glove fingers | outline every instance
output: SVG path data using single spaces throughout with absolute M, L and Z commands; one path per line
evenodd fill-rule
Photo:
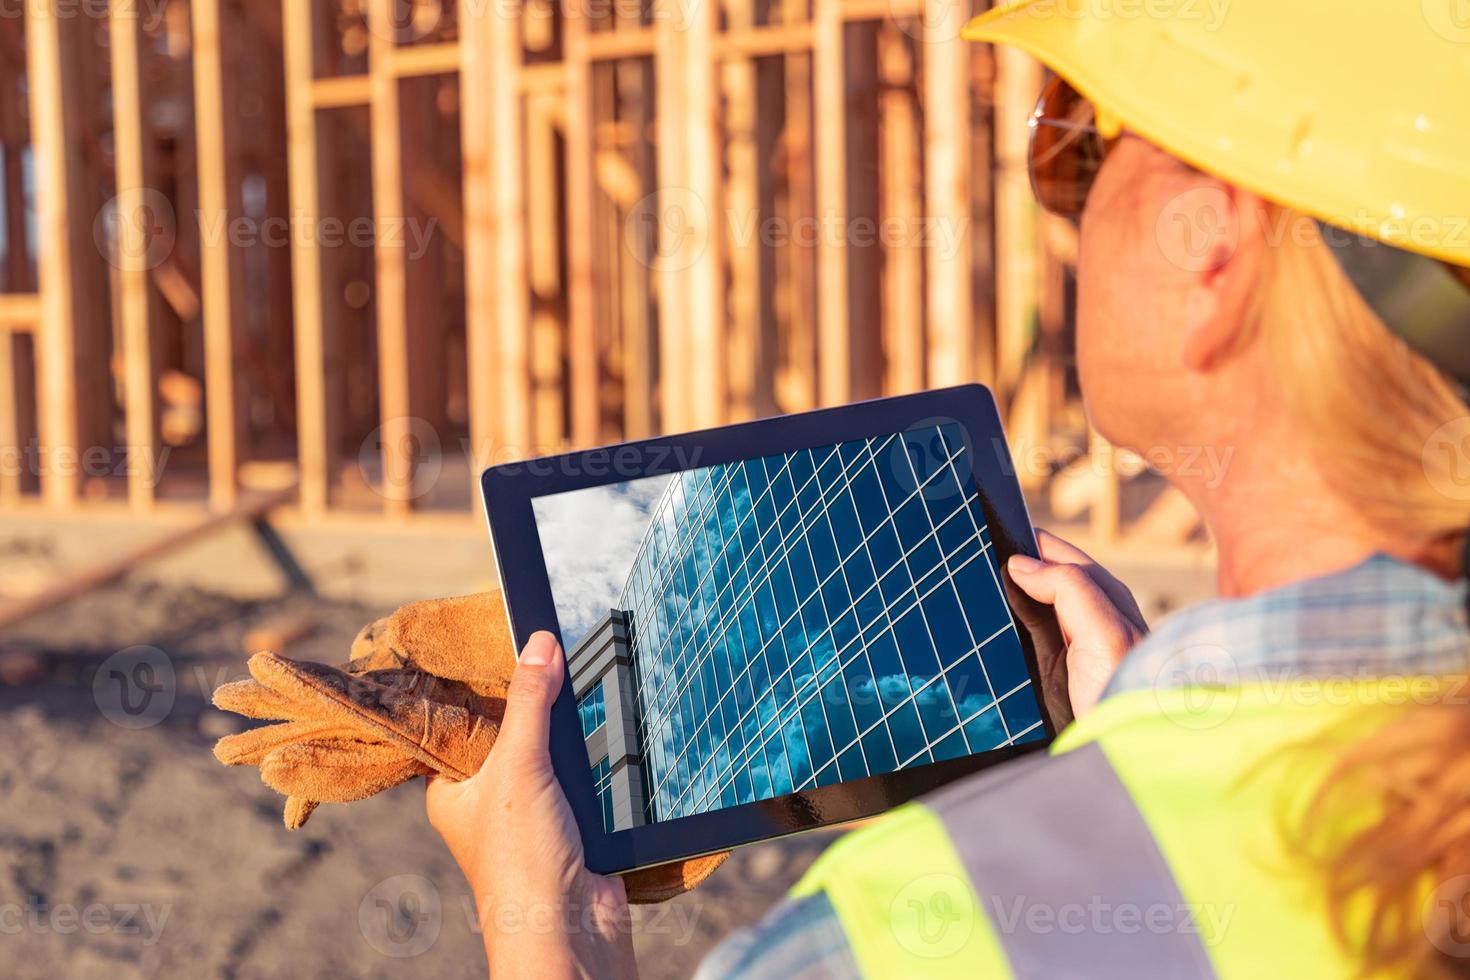
M 283 822 L 288 830 L 300 829 L 319 805 L 319 801 L 308 799 L 294 795 L 287 798 L 283 813 Z
M 404 667 L 408 666 L 406 660 L 392 649 L 387 638 L 388 617 L 383 617 L 364 626 L 352 643 L 349 654 L 349 661 L 345 668 L 349 673 L 359 673 L 369 670 Z
M 214 747 L 214 756 L 224 765 L 259 765 L 267 753 L 298 741 L 333 736 L 350 737 L 359 734 L 355 729 L 319 720 L 287 722 L 265 726 L 222 737 Z
M 213 704 L 218 708 L 255 719 L 296 721 L 307 719 L 309 708 L 279 692 L 273 690 L 254 679 L 242 679 L 223 684 L 213 692 Z
M 728 851 L 675 863 L 663 865 L 631 872 L 623 877 L 628 900 L 632 904 L 652 904 L 666 901 L 691 890 L 707 879 L 730 856 Z
M 367 676 L 357 677 L 325 665 L 290 661 L 267 652 L 254 655 L 249 663 L 252 676 L 295 699 L 317 699 L 323 707 L 322 715 L 344 725 L 360 726 L 372 739 L 393 744 L 431 769 L 456 779 L 466 779 L 479 767 L 468 763 L 485 758 L 498 732 L 498 718 L 476 714 L 457 704 L 440 704 L 422 697 L 423 688 L 402 690 L 379 683 Z
M 324 739 L 291 744 L 269 753 L 261 763 L 262 779 L 274 789 L 289 796 L 305 797 L 320 802 L 346 803 L 363 799 L 429 771 L 420 762 L 406 757 L 389 746 L 346 739 Z
M 516 650 L 499 589 L 475 595 L 413 603 L 402 607 L 388 618 L 386 639 L 391 648 L 416 666 L 437 677 L 465 682 L 479 693 L 503 696 L 516 663 Z

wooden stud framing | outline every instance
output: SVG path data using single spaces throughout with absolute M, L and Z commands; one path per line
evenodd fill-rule
M 124 391 L 128 460 L 128 497 L 133 510 L 144 511 L 152 507 L 154 490 L 149 462 L 156 457 L 152 339 L 155 327 L 152 318 L 147 232 L 143 218 L 149 206 L 145 193 L 152 187 L 147 147 L 151 141 L 144 112 L 140 64 L 140 24 L 138 0 L 112 0 L 108 11 L 114 100 L 114 130 L 119 248 L 117 277 L 124 367 Z
M 687 140 L 686 172 L 691 199 L 703 205 L 690 208 L 691 238 L 703 247 L 691 256 L 687 318 L 682 326 L 690 335 L 688 371 L 692 383 L 688 394 L 691 425 L 700 428 L 717 426 L 727 419 L 726 330 L 725 284 L 723 266 L 723 236 L 717 232 L 723 224 L 725 212 L 721 188 L 722 146 L 715 48 L 717 6 L 705 0 L 686 0 L 687 28 L 683 33 L 685 45 L 684 75 L 685 95 L 681 105 L 685 115 L 683 127 Z
M 732 421 L 755 418 L 762 331 L 763 295 L 771 284 L 763 281 L 763 245 L 759 230 L 763 167 L 759 152 L 759 102 L 756 61 L 743 51 L 724 46 L 722 82 L 727 113 L 726 124 L 729 176 L 724 191 L 727 219 L 725 232 L 730 264 L 729 290 L 731 315 L 728 325 L 729 353 L 728 359 L 729 413 Z M 729 30 L 722 39 L 727 42 L 734 33 L 754 31 L 754 0 L 733 0 L 728 6 Z
M 19 452 L 22 448 L 19 395 L 16 383 L 17 375 L 15 354 L 17 339 L 9 323 L 0 317 L 0 449 Z M 21 500 L 23 465 L 18 457 L 0 459 L 0 506 L 13 507 Z
M 972 317 L 968 172 L 969 166 L 970 113 L 968 60 L 973 46 L 959 37 L 965 9 L 946 0 L 929 0 L 923 24 L 925 35 L 923 76 L 926 219 L 944 231 L 931 239 L 946 244 L 925 249 L 927 284 L 928 383 L 938 387 L 972 380 L 976 362 Z
M 201 272 L 205 351 L 205 395 L 207 404 L 210 504 L 216 511 L 226 512 L 236 504 L 237 472 L 242 453 L 243 402 L 234 372 L 238 360 L 237 337 L 242 322 L 244 297 L 239 248 L 227 230 L 231 219 L 241 214 L 237 202 L 237 174 L 233 172 L 235 127 L 227 117 L 230 105 L 221 18 L 221 0 L 190 0 L 194 40 L 194 74 L 199 203 L 203 223 L 221 231 L 221 238 L 202 250 Z
M 62 32 L 67 21 L 54 7 L 54 0 L 36 0 L 26 10 L 26 34 L 34 167 L 37 176 L 36 201 L 41 315 L 36 333 L 40 447 L 43 454 L 79 450 L 76 389 L 77 276 L 72 245 L 79 218 L 70 205 L 68 190 L 77 178 L 67 150 L 76 112 L 63 85 Z M 74 504 L 79 492 L 78 472 L 57 467 L 42 467 L 41 492 L 50 505 L 63 510 Z
M 995 385 L 1015 434 L 1034 441 L 1076 424 L 1064 365 L 1066 257 L 1043 251 L 1023 165 L 1026 118 L 1040 75 L 1026 55 L 981 53 L 958 38 L 963 9 L 939 0 L 657 0 L 653 11 L 528 0 L 526 7 L 460 4 L 454 42 L 398 43 L 395 0 L 366 0 L 370 30 L 347 28 L 310 0 L 191 0 L 168 15 L 172 59 L 156 58 L 141 40 L 137 0 L 109 0 L 113 106 L 101 107 L 97 30 L 61 13 L 58 0 L 30 0 L 23 53 L 16 24 L 0 24 L 0 64 L 26 64 L 35 157 L 39 283 L 31 283 L 27 256 L 12 253 L 3 282 L 34 292 L 0 295 L 0 441 L 29 439 L 31 401 L 44 452 L 74 451 L 110 437 L 117 409 L 106 372 L 115 335 L 127 443 L 136 454 L 157 457 L 162 380 L 204 376 L 207 480 L 195 482 L 214 510 L 228 513 L 260 466 L 296 467 L 301 516 L 333 521 L 361 495 L 349 443 L 379 424 L 384 516 L 428 521 L 449 496 L 416 494 L 417 417 L 453 441 L 466 425 L 476 466 L 542 451 L 685 429 L 980 378 Z M 186 221 L 173 253 L 141 270 L 119 264 L 109 332 L 105 265 L 93 240 L 94 199 L 108 180 L 104 126 L 112 127 L 120 208 L 150 188 L 171 194 L 178 216 L 201 212 L 216 233 L 241 214 L 280 214 L 281 172 L 263 164 L 282 137 L 277 116 L 252 130 L 246 103 L 278 111 L 283 76 L 291 229 L 290 255 L 213 240 Z M 42 506 L 59 509 L 115 490 L 68 467 L 42 470 Z M 1100 536 L 1120 535 L 1116 476 L 1086 480 L 1082 499 Z M 15 150 L 25 142 L 23 118 L 0 104 L 6 204 L 25 195 Z M 375 252 L 323 243 L 324 218 L 375 222 Z M 244 381 L 294 344 L 295 384 L 259 396 Z M 146 100 L 159 96 L 193 107 L 179 130 L 150 134 Z M 164 512 L 142 466 L 128 478 L 128 506 Z M 345 170 L 336 129 L 368 148 L 373 173 Z M 437 220 L 428 253 L 410 255 L 405 221 Z M 1150 523 L 1177 539 L 1189 514 L 1165 500 Z M 151 256 L 136 221 L 121 220 L 121 257 Z M 29 481 L 0 471 L 0 503 L 27 502 Z M 437 375 L 464 351 L 467 387 L 438 390 Z M 24 237 L 24 214 L 8 207 L 7 238 Z M 1094 436 L 1092 465 L 1111 468 L 1111 449 Z M 289 297 L 295 335 L 271 326 Z M 370 304 L 377 343 L 351 342 L 366 321 Z M 868 220 L 878 221 L 879 244 L 858 239 Z M 295 447 L 278 431 L 295 413 Z M 458 87 L 427 80 L 458 72 Z M 441 138 L 457 114 L 458 141 Z M 269 71 L 278 44 L 285 72 Z
M 997 237 L 1010 245 L 996 254 L 996 330 L 994 384 L 1003 405 L 1017 386 L 1031 348 L 1036 324 L 1039 269 L 1036 224 L 1037 211 L 1026 170 L 1027 122 L 1041 83 L 1040 64 L 1022 51 L 1004 48 L 997 50 L 997 76 L 996 139 L 997 177 L 994 195 Z
M 483 149 L 490 162 L 491 202 L 488 220 L 493 242 L 493 274 L 487 277 L 493 291 L 495 343 L 490 363 L 494 364 L 496 404 L 500 425 L 500 445 L 519 458 L 536 451 L 532 424 L 531 371 L 523 171 L 524 129 L 521 78 L 523 59 L 519 31 L 514 21 L 493 15 L 484 17 L 489 65 L 490 116 L 494 143 Z
M 319 517 L 329 505 L 332 462 L 338 448 L 335 383 L 337 379 L 335 322 L 324 315 L 321 245 L 318 236 L 309 231 L 292 236 L 293 309 L 295 322 L 299 495 L 302 512 L 310 517 Z M 282 0 L 291 214 L 294 221 L 310 230 L 320 226 L 321 216 L 318 133 L 315 102 L 309 97 L 314 77 L 315 28 L 311 5 L 300 0 Z
M 594 140 L 592 69 L 588 51 L 588 14 L 585 8 L 571 6 L 564 21 L 566 187 L 566 248 L 568 275 L 566 284 L 567 320 L 566 359 L 570 367 L 565 388 L 570 407 L 570 433 L 572 444 L 581 447 L 596 445 L 599 440 L 599 334 L 595 301 L 593 208 L 594 186 L 593 156 Z M 532 170 L 532 181 L 542 177 Z
M 815 110 L 818 259 L 817 274 L 818 395 L 821 405 L 839 405 L 851 399 L 851 342 L 849 309 L 847 143 L 845 73 L 845 24 L 841 16 L 840 0 L 814 0 L 814 38 L 813 77 Z
M 372 67 L 371 142 L 376 282 L 376 300 L 382 472 L 380 490 L 388 516 L 400 516 L 412 508 L 416 449 L 412 413 L 409 364 L 406 228 L 404 193 L 399 77 L 384 69 L 396 55 L 393 0 L 369 0 L 368 16 L 371 23 L 369 56 Z
M 660 351 L 659 385 L 663 428 L 671 432 L 692 428 L 693 414 L 688 335 L 691 311 L 686 270 L 692 263 L 689 257 L 703 245 L 696 240 L 700 229 L 706 226 L 695 212 L 706 205 L 690 189 L 684 117 L 686 89 L 684 70 L 686 48 L 680 24 L 685 14 L 685 5 L 699 0 L 657 0 L 657 47 L 655 56 L 656 148 L 657 198 L 651 200 L 647 213 L 634 219 L 652 222 L 657 236 L 656 261 Z
M 916 80 L 914 57 L 906 35 L 893 22 L 883 24 L 879 32 L 879 70 L 884 88 L 879 100 L 884 208 L 887 217 L 906 232 L 900 245 L 885 248 L 882 287 L 884 346 L 887 355 L 885 389 L 892 394 L 922 389 L 925 376 L 925 338 L 922 312 L 923 290 L 923 252 L 912 244 L 913 237 L 922 230 L 918 110 L 911 88 Z

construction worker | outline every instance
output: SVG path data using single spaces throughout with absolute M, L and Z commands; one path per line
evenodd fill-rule
M 1220 11 L 1189 1 L 1024 0 L 975 18 L 965 37 L 1024 48 L 1054 71 L 1033 118 L 1030 175 L 1042 206 L 1080 220 L 1077 359 L 1090 419 L 1105 437 L 1154 461 L 1202 513 L 1218 546 L 1220 598 L 1174 614 L 1149 635 L 1126 588 L 1075 547 L 1043 535 L 1041 561 L 1013 558 L 1007 571 L 1030 596 L 1055 605 L 1066 639 L 1074 722 L 1046 755 L 1030 756 L 955 784 L 841 839 L 762 923 L 727 940 L 703 966 L 706 976 L 1342 976 L 1375 971 L 1414 976 L 1469 973 L 1470 827 L 1466 826 L 1470 729 L 1459 688 L 1467 658 L 1465 530 L 1470 521 L 1470 291 L 1470 30 L 1446 1 L 1234 0 Z M 503 736 L 478 777 L 430 786 L 428 809 L 480 896 L 583 911 L 580 929 L 485 929 L 493 975 L 634 974 L 620 884 L 584 871 L 572 819 L 546 759 L 547 713 L 565 668 L 550 636 L 530 643 L 513 682 Z

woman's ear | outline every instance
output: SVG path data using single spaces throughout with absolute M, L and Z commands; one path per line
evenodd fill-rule
M 1243 330 L 1248 329 L 1247 318 L 1257 288 L 1268 240 L 1270 212 L 1265 202 L 1253 194 L 1212 179 L 1210 188 L 1189 194 L 1187 219 L 1207 234 L 1184 303 L 1184 337 L 1181 354 L 1184 367 L 1195 372 L 1210 372 L 1234 350 Z

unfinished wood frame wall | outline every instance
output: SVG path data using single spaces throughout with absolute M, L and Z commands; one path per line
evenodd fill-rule
M 102 422 L 85 404 L 103 358 L 117 363 L 115 415 L 130 447 L 146 457 L 159 451 L 164 320 L 196 345 L 204 428 L 196 505 L 228 510 L 266 462 L 297 483 L 300 511 L 320 521 L 364 508 L 344 474 L 375 484 L 365 506 L 395 520 L 475 511 L 474 495 L 425 493 L 426 435 L 452 465 L 438 478 L 468 481 L 481 464 L 977 379 L 995 387 L 1017 437 L 1042 443 L 1069 411 L 1063 300 L 1067 259 L 1039 228 L 1023 169 L 1027 116 L 1041 77 L 1034 61 L 961 42 L 962 8 L 940 0 L 649 0 L 645 5 L 465 0 L 425 32 L 411 0 L 167 0 L 187 22 L 188 70 L 181 92 L 192 122 L 187 168 L 157 158 L 146 105 L 163 94 L 149 74 L 137 0 L 110 0 L 107 28 L 116 209 L 130 216 L 168 186 L 181 246 L 161 264 L 129 220 L 110 270 L 93 242 L 92 178 L 74 152 L 98 89 L 74 84 L 67 66 L 86 41 L 38 0 L 21 39 L 27 60 L 30 144 L 37 160 L 38 282 L 0 299 L 0 444 L 22 440 L 32 403 L 42 446 L 86 446 Z M 206 239 L 203 223 L 251 216 L 245 186 L 274 154 L 264 174 L 273 213 L 290 217 L 289 245 L 256 254 L 229 237 Z M 345 184 L 365 189 L 355 206 L 377 231 L 369 261 L 325 247 L 313 231 L 343 206 Z M 43 474 L 38 488 L 0 472 L 0 503 L 74 507 L 83 489 L 67 474 Z M 263 83 L 228 40 L 245 25 L 274 71 L 265 125 L 241 114 Z M 453 78 L 457 134 L 435 131 L 417 82 Z M 1092 492 L 1099 534 L 1118 533 L 1116 477 L 1104 476 Z M 161 506 L 147 474 L 129 469 L 124 499 L 138 513 Z M 268 446 L 249 432 L 263 405 L 286 424 L 286 441 Z M 428 259 L 412 254 L 402 226 L 427 214 L 434 220 Z M 22 121 L 0 104 L 6 181 Z M 262 307 L 288 334 L 251 340 Z M 361 316 L 348 319 L 341 294 L 348 279 Z M 343 160 L 342 133 L 364 148 L 360 159 Z M 455 157 L 447 172 L 423 164 L 435 153 Z M 260 263 L 271 265 L 268 300 L 259 295 Z M 268 398 L 253 390 L 263 374 L 278 384 Z M 344 57 L 344 22 L 359 36 Z

